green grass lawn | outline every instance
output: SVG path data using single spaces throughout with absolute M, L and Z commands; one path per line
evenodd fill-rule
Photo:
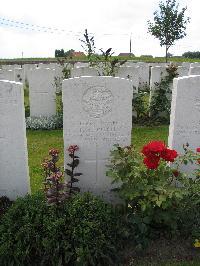
M 56 63 L 58 58 L 52 57 L 48 58 L 22 58 L 4 59 L 0 58 L 0 64 L 19 64 L 35 63 L 33 64 L 40 63 L 47 63 L 52 62 Z M 133 60 L 137 62 L 151 62 L 149 63 L 155 62 L 159 63 L 161 62 L 165 62 L 165 57 L 163 56 L 164 57 L 139 56 L 112 56 L 113 60 L 115 58 L 121 60 Z M 168 62 L 199 62 L 200 60 L 199 58 L 193 58 L 175 57 L 170 57 L 169 59 L 168 57 Z M 88 62 L 88 60 L 86 56 L 82 56 L 80 57 L 75 57 L 71 59 L 68 59 L 68 62 L 79 62 L 83 61 L 84 62 Z M 98 57 L 102 58 L 102 56 L 100 56 Z M 59 59 L 64 59 L 62 58 L 61 58 Z
M 50 148 L 58 148 L 60 151 L 60 165 L 63 166 L 63 141 L 62 130 L 58 130 L 44 131 L 40 130 L 36 131 L 28 130 L 27 133 L 28 150 L 29 158 L 29 168 L 31 183 L 31 189 L 32 193 L 34 193 L 42 188 L 43 175 L 43 171 L 41 167 L 41 164 L 44 158 L 48 156 L 48 152 Z M 138 127 L 134 126 L 132 134 L 132 142 L 139 151 L 143 145 L 151 140 L 164 140 L 167 144 L 168 130 L 168 126 L 152 127 Z

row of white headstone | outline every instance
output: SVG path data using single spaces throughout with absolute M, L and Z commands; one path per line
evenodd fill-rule
M 79 146 L 80 165 L 78 171 L 82 173 L 79 185 L 82 191 L 90 191 L 105 198 L 110 201 L 114 201 L 115 197 L 110 191 L 111 185 L 110 180 L 106 175 L 106 165 L 108 161 L 110 151 L 115 143 L 124 146 L 131 144 L 132 116 L 132 99 L 133 91 L 132 82 L 129 80 L 111 77 L 82 77 L 64 80 L 63 84 L 63 104 L 64 108 L 63 113 L 64 126 L 63 130 L 65 157 L 65 166 L 68 161 L 66 150 L 69 145 L 74 144 Z M 30 192 L 30 182 L 29 178 L 26 133 L 22 83 L 0 80 L 0 195 L 6 195 L 13 200 Z M 189 143 L 191 149 L 195 150 L 200 143 L 200 76 L 189 76 L 175 79 L 173 91 L 169 136 L 169 146 L 181 153 L 183 152 L 183 144 Z
M 57 64 L 49 64 L 50 68 L 46 68 L 47 64 L 39 64 L 39 67 L 34 67 L 36 66 L 29 64 L 31 65 L 24 65 L 24 68 L 14 68 L 14 70 L 8 69 L 6 68 L 0 71 L 0 79 L 23 82 L 27 79 L 29 84 L 29 89 L 30 93 L 29 97 L 30 101 L 30 117 L 37 117 L 44 116 L 46 117 L 51 116 L 56 114 L 56 100 L 55 102 L 56 94 L 55 77 L 61 77 L 62 73 L 62 67 Z M 150 96 L 153 95 L 156 88 L 156 84 L 161 82 L 161 79 L 167 76 L 166 63 L 161 66 L 152 66 L 149 72 L 149 64 L 145 63 L 134 63 L 128 61 L 125 66 L 120 67 L 115 74 L 117 77 L 126 78 L 132 80 L 132 84 L 135 88 L 134 93 L 137 93 L 139 88 L 150 84 Z M 90 76 L 98 76 L 99 72 L 96 68 L 86 67 L 82 65 L 87 63 L 82 63 L 81 68 L 79 65 L 75 68 L 71 68 L 71 77 Z M 200 68 L 199 63 L 194 63 L 190 64 L 188 63 L 184 63 L 178 67 L 178 73 L 179 77 L 196 74 L 200 74 Z
M 12 80 L 17 81 L 24 82 L 25 76 L 29 82 L 30 86 L 30 116 L 48 116 L 55 115 L 56 111 L 55 94 L 54 77 L 57 76 L 61 76 L 62 67 L 57 64 L 43 64 L 35 65 L 31 64 L 27 64 L 20 68 L 14 68 L 14 71 L 10 69 L 6 68 L 0 71 L 0 79 Z M 125 66 L 119 68 L 118 73 L 115 75 L 124 78 L 128 78 L 132 80 L 133 84 L 137 91 L 139 85 L 149 84 L 149 64 L 143 62 L 135 63 L 129 61 L 125 63 Z M 154 91 L 156 88 L 155 84 L 160 82 L 167 74 L 166 68 L 166 64 L 162 63 L 157 66 L 152 65 L 151 69 L 150 82 L 150 95 L 153 95 Z M 97 70 L 98 69 L 86 67 L 87 63 L 76 63 L 76 68 L 72 69 L 72 77 L 87 76 L 98 76 L 99 74 Z M 200 70 L 199 63 L 184 63 L 178 67 L 178 71 L 179 77 L 188 75 L 193 74 L 200 74 Z M 38 95 L 41 100 L 38 101 Z M 43 101 L 44 97 L 47 100 Z

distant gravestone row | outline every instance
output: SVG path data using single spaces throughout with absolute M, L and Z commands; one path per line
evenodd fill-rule
M 49 64 L 40 64 L 36 65 L 26 64 L 21 68 L 18 66 L 3 66 L 0 72 L 0 79 L 25 83 L 25 79 L 29 85 L 30 117 L 39 117 L 43 116 L 47 117 L 56 114 L 56 109 L 55 94 L 56 88 L 54 78 L 57 77 L 62 77 L 62 66 L 55 63 Z M 154 66 L 159 63 L 152 64 L 141 62 L 136 63 L 129 61 L 122 66 L 116 69 L 114 74 L 117 77 L 123 78 L 131 80 L 135 93 L 144 88 L 148 88 L 150 85 L 150 105 L 152 96 L 157 88 L 155 84 L 160 82 L 167 74 L 166 67 L 166 63 L 159 64 L 159 66 Z M 102 75 L 102 70 L 93 67 L 89 67 L 88 63 L 76 63 L 74 67 L 71 70 L 71 77 L 90 76 L 97 76 Z M 200 74 L 200 70 L 199 63 L 183 63 L 177 70 L 179 77 L 190 75 Z

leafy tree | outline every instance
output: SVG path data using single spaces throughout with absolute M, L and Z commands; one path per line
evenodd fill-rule
M 191 59 L 198 58 L 199 60 L 200 56 L 200 51 L 196 51 L 192 52 L 193 51 L 189 51 L 182 54 L 182 56 L 186 58 L 193 58 Z
M 148 32 L 150 33 L 160 41 L 160 47 L 165 46 L 166 50 L 166 61 L 167 63 L 168 52 L 169 48 L 173 45 L 175 41 L 181 39 L 185 36 L 186 36 L 186 24 L 189 22 L 190 18 L 186 17 L 185 19 L 185 12 L 187 8 L 186 7 L 182 8 L 180 12 L 179 11 L 179 4 L 176 3 L 176 0 L 165 0 L 165 2 L 160 1 L 159 6 L 159 10 L 155 11 L 154 14 L 154 22 L 152 22 L 148 21 Z
M 73 49 L 71 49 L 65 52 L 65 57 L 73 58 L 71 57 L 73 57 L 73 53 L 76 51 Z
M 64 49 L 58 50 L 57 48 L 55 51 L 55 57 L 64 57 L 65 54 Z

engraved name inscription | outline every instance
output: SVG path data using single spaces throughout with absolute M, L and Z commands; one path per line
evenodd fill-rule
M 195 125 L 185 126 L 177 125 L 176 127 L 175 134 L 179 136 L 179 135 L 183 137 L 183 136 L 187 136 L 187 137 L 192 135 L 196 135 L 200 136 L 200 120 L 199 123 L 198 123 Z
M 104 142 L 115 142 L 119 141 L 119 139 L 123 137 L 127 138 L 130 135 L 131 131 L 129 127 L 125 124 L 117 121 L 104 122 L 102 121 L 98 123 L 94 121 L 82 121 L 78 123 L 73 123 L 66 133 L 65 134 L 65 138 L 70 138 L 75 137 L 84 141 L 91 142 L 103 141 Z

